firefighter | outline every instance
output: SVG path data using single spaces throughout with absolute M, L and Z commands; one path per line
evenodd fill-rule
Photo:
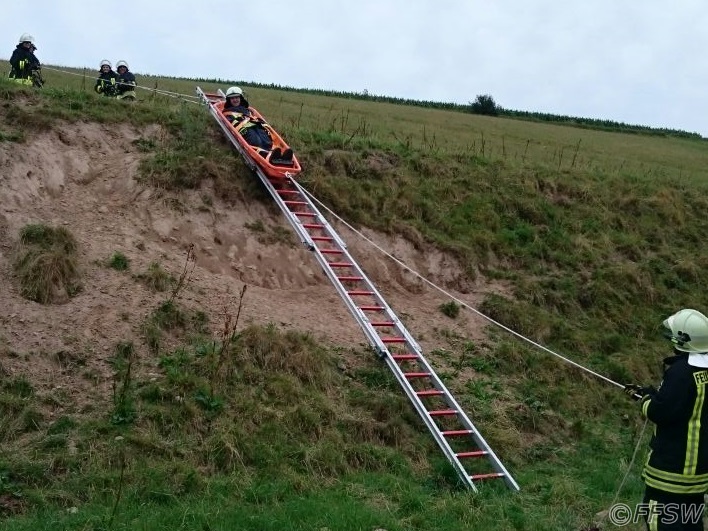
M 224 114 L 233 126 L 237 128 L 248 144 L 260 148 L 261 154 L 265 157 L 267 153 L 272 147 L 272 140 L 266 129 L 255 118 L 249 108 L 249 103 L 245 98 L 242 91 L 239 87 L 234 86 L 227 89 L 225 94 L 226 98 L 226 102 L 223 109 Z
M 658 389 L 628 385 L 626 391 L 641 400 L 641 414 L 656 425 L 650 445 L 650 450 L 642 475 L 645 482 L 644 506 L 648 530 L 703 530 L 702 518 L 704 495 L 708 490 L 708 408 L 706 401 L 708 378 L 708 318 L 696 309 L 683 309 L 668 318 L 663 323 L 674 346 L 674 356 L 664 359 L 665 369 L 662 382 Z
M 136 80 L 134 74 L 129 69 L 127 62 L 123 60 L 119 60 L 116 64 L 117 74 L 118 74 L 117 93 L 117 99 L 124 99 L 135 100 L 135 92 Z
M 116 97 L 118 94 L 117 84 L 118 80 L 118 75 L 112 68 L 111 62 L 105 59 L 101 61 L 99 69 L 99 76 L 96 78 L 96 82 L 94 88 L 97 93 L 110 97 Z
M 11 68 L 9 77 L 19 83 L 31 86 L 42 86 L 40 70 L 41 65 L 34 53 L 35 48 L 34 43 L 34 38 L 29 34 L 24 34 L 19 38 L 19 43 L 16 47 L 11 56 L 10 61 Z

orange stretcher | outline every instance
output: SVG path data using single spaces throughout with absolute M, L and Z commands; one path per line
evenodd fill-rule
M 198 93 L 211 108 L 213 114 L 226 134 L 238 150 L 256 165 L 271 179 L 293 178 L 303 170 L 294 154 L 290 160 L 282 160 L 272 156 L 277 149 L 282 153 L 291 148 L 278 133 L 253 106 L 249 106 L 252 116 L 245 119 L 258 123 L 253 127 L 263 127 L 269 135 L 273 144 L 270 152 L 251 145 L 249 145 L 239 131 L 247 125 L 245 121 L 233 126 L 231 122 L 223 113 L 225 102 L 225 94 L 220 89 L 217 94 L 205 93 L 198 89 Z

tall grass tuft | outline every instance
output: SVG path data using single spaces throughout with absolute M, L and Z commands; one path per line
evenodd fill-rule
M 55 228 L 42 224 L 31 224 L 21 228 L 19 246 L 14 263 L 14 270 L 19 278 L 22 297 L 44 304 L 63 301 L 79 292 L 81 287 L 76 241 L 72 234 L 64 227 Z

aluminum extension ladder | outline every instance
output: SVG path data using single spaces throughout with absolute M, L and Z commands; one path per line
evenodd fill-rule
M 259 177 L 305 246 L 313 253 L 376 352 L 387 364 L 444 454 L 466 486 L 477 492 L 476 482 L 496 478 L 502 478 L 510 489 L 519 490 L 518 485 L 427 361 L 421 348 L 347 250 L 346 245 L 316 207 L 307 192 L 292 178 L 270 180 L 244 151 L 211 103 L 221 98 L 222 94 L 207 94 L 197 87 L 197 93 L 203 100 L 229 140 Z

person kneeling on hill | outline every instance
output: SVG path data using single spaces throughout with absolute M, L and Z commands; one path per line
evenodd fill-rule
M 704 509 L 704 496 L 708 491 L 708 342 L 708 318 L 696 309 L 683 309 L 662 322 L 668 330 L 666 335 L 674 345 L 674 356 L 664 359 L 665 370 L 662 382 L 658 389 L 627 384 L 624 391 L 640 402 L 642 415 L 655 424 L 654 434 L 650 443 L 650 452 L 642 474 L 646 487 L 642 506 L 648 529 L 658 531 L 703 530 L 702 516 Z
M 20 38 L 18 44 L 12 54 L 10 60 L 11 69 L 8 77 L 19 83 L 31 86 L 41 87 L 44 82 L 41 76 L 41 65 L 34 53 L 37 48 L 34 44 L 34 38 L 29 34 L 23 34 Z
M 112 70 L 112 66 L 109 61 L 104 59 L 100 64 L 99 76 L 96 79 L 94 90 L 98 93 L 110 97 L 114 97 L 118 95 L 117 82 L 118 84 L 118 76 L 115 71 Z
M 263 125 L 262 121 L 253 115 L 249 107 L 249 103 L 245 98 L 242 91 L 239 87 L 233 86 L 226 90 L 226 102 L 223 109 L 223 113 L 230 122 L 250 145 L 259 148 L 261 154 L 265 159 L 272 148 L 273 143 L 269 133 Z M 290 148 L 281 153 L 277 147 L 272 153 L 269 161 L 274 164 L 291 162 L 294 154 Z
M 136 80 L 134 74 L 130 72 L 127 62 L 123 60 L 120 60 L 116 63 L 118 76 L 117 87 L 117 99 L 126 99 L 135 100 L 135 92 Z

